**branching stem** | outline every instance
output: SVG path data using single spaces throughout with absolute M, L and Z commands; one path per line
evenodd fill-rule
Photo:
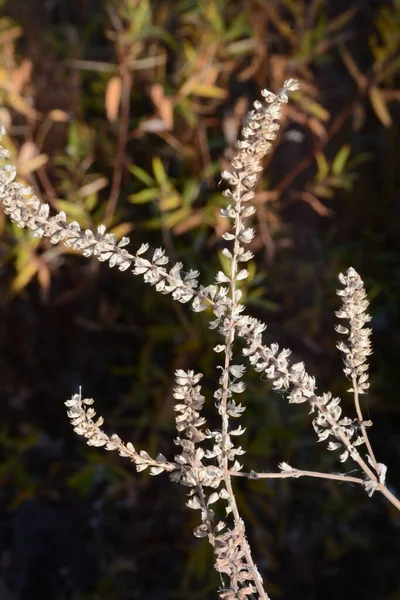
M 364 422 L 363 416 L 359 399 L 359 394 L 358 390 L 357 377 L 353 374 L 352 379 L 354 398 L 354 402 L 359 424 L 368 452 L 368 454 L 377 474 L 380 475 L 380 469 L 371 445 Z
M 341 481 L 351 483 L 364 484 L 364 480 L 360 478 L 344 475 L 319 472 L 304 470 L 294 469 L 291 471 L 283 471 L 275 473 L 260 473 L 252 471 L 248 473 L 240 471 L 237 472 L 233 471 L 230 472 L 231 476 L 236 477 L 243 477 L 251 480 L 266 479 L 281 479 L 292 478 L 309 477 Z

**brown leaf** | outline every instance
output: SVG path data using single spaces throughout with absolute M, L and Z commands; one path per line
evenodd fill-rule
M 157 109 L 160 116 L 165 125 L 165 129 L 169 131 L 173 129 L 173 110 L 172 99 L 164 95 L 164 90 L 161 84 L 154 84 L 151 89 L 151 98 L 154 104 Z
M 40 168 L 46 164 L 48 160 L 48 156 L 45 154 L 40 154 L 36 144 L 30 141 L 27 141 L 22 145 L 18 154 L 17 163 L 18 171 L 20 175 L 24 177 Z
M 31 76 L 32 70 L 32 61 L 29 59 L 24 59 L 19 67 L 13 71 L 11 79 L 12 79 L 12 83 L 14 92 L 20 93 L 24 87 L 29 81 Z
M 352 114 L 352 118 L 353 128 L 356 132 L 360 131 L 364 124 L 366 116 L 366 113 L 364 105 L 360 102 L 357 102 L 354 106 Z
M 50 291 L 51 275 L 50 270 L 48 265 L 42 261 L 41 261 L 39 266 L 37 275 L 40 286 L 42 298 L 45 300 L 47 299 Z
M 299 196 L 302 200 L 310 205 L 315 211 L 315 212 L 321 216 L 329 216 L 333 214 L 333 211 L 325 206 L 312 194 L 309 192 L 305 191 L 301 193 L 300 192 Z
M 392 120 L 385 100 L 383 95 L 381 91 L 378 87 L 374 86 L 369 91 L 369 97 L 373 108 L 376 115 L 381 122 L 386 128 L 392 125 Z
M 2 125 L 5 127 L 6 131 L 9 131 L 11 127 L 12 122 L 12 118 L 10 112 L 7 108 L 3 107 L 0 107 L 0 125 Z
M 35 143 L 31 141 L 27 141 L 22 144 L 19 151 L 17 161 L 17 165 L 19 169 L 21 164 L 30 160 L 34 157 L 38 155 L 38 149 Z
M 204 217 L 201 212 L 193 213 L 174 227 L 174 233 L 177 235 L 181 235 L 187 232 L 200 225 L 204 222 Z
M 64 111 L 59 109 L 53 109 L 48 113 L 47 117 L 53 121 L 58 122 L 66 122 L 70 119 L 69 118 L 68 114 Z
M 36 171 L 48 163 L 48 154 L 40 154 L 28 161 L 21 164 L 19 168 L 19 172 L 21 176 L 26 176 L 32 172 Z
M 3 45 L 12 43 L 16 40 L 23 35 L 23 31 L 22 27 L 16 26 L 11 28 L 6 29 L 0 33 L 0 46 L 4 46 Z
M 8 102 L 11 107 L 16 111 L 21 114 L 22 114 L 31 119 L 36 119 L 40 114 L 32 108 L 26 101 L 23 97 L 18 94 L 10 93 L 8 97 Z
M 347 50 L 344 46 L 340 49 L 340 53 L 343 61 L 348 70 L 349 73 L 356 83 L 360 91 L 365 90 L 367 83 L 367 77 L 363 74 L 362 74 L 352 56 Z
M 355 15 L 358 11 L 358 7 L 352 7 L 347 10 L 341 13 L 336 17 L 330 20 L 327 24 L 327 31 L 331 32 L 336 31 L 343 28 L 350 20 L 352 20 Z
M 108 184 L 108 180 L 104 177 L 100 177 L 86 184 L 79 189 L 78 193 L 81 198 L 83 198 L 96 193 L 105 188 Z
M 121 96 L 122 90 L 122 82 L 120 76 L 112 76 L 107 85 L 105 99 L 106 112 L 108 120 L 111 122 L 115 122 L 117 118 L 119 110 Z
M 325 127 L 324 126 L 321 121 L 314 117 L 310 117 L 308 120 L 308 125 L 311 131 L 321 140 L 326 140 L 327 136 L 327 132 Z

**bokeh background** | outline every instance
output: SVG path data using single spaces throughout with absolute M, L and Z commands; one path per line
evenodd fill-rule
M 283 127 L 257 192 L 255 255 L 244 290 L 249 312 L 269 323 L 266 339 L 288 346 L 318 379 L 319 387 L 341 395 L 347 413 L 353 410 L 336 345 L 335 321 L 337 273 L 352 265 L 364 276 L 371 302 L 374 354 L 371 360 L 371 390 L 364 402 L 365 416 L 375 422 L 370 435 L 379 460 L 387 465 L 391 489 L 400 492 L 400 167 L 400 1 L 394 0 L 0 0 L 0 121 L 8 128 L 4 143 L 12 152 L 21 180 L 30 184 L 54 211 L 63 210 L 85 228 L 104 223 L 118 236 L 129 235 L 134 249 L 147 240 L 153 248 L 162 244 L 171 258 L 201 271 L 202 283 L 212 283 L 216 270 L 224 266 L 221 238 L 227 224 L 218 216 L 222 201 L 219 172 L 228 164 L 244 115 L 263 87 L 278 89 L 286 78 L 296 76 L 302 84 L 285 111 Z M 212 393 L 218 378 L 215 333 L 207 329 L 209 314 L 192 314 L 132 276 L 31 237 L 0 214 L 0 598 L 6 600 L 203 600 L 215 598 L 219 582 L 208 543 L 191 536 L 198 515 L 185 507 L 185 489 L 171 484 L 165 476 L 150 478 L 116 455 L 88 447 L 70 429 L 63 402 L 82 385 L 86 396 L 93 396 L 109 430 L 153 453 L 174 454 L 173 372 L 179 367 L 202 370 L 210 423 L 214 423 Z M 257 561 L 274 600 L 400 599 L 400 516 L 381 496 L 369 499 L 363 491 L 337 482 L 287 481 L 238 483 L 237 496 Z M 250 371 L 245 400 L 244 462 L 250 469 L 274 471 L 282 459 L 300 468 L 338 470 L 337 457 L 316 443 L 306 406 L 290 406 Z

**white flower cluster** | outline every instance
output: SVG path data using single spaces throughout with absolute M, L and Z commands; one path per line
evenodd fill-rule
M 378 489 L 399 509 L 400 503 L 385 485 L 386 467 L 376 461 L 365 430 L 370 423 L 363 420 L 358 395 L 366 392 L 369 386 L 367 358 L 371 353 L 370 330 L 364 326 L 371 319 L 366 312 L 368 304 L 362 280 L 353 268 L 338 277 L 345 288 L 337 292 L 344 302 L 337 316 L 348 321 L 349 327 L 339 325 L 336 330 L 348 338 L 337 346 L 344 354 L 345 374 L 352 382 L 357 419 L 343 417 L 339 399 L 329 393 L 317 395 L 315 378 L 308 374 L 302 362 L 290 363 L 290 349 L 280 349 L 276 342 L 266 346 L 263 342 L 264 323 L 245 314 L 239 285 L 248 275 L 247 269 L 238 267 L 254 256 L 245 246 L 254 239 L 254 230 L 244 222 L 256 212 L 249 202 L 255 197 L 255 187 L 262 168 L 261 162 L 277 135 L 282 105 L 288 101 L 288 92 L 298 88 L 297 80 L 289 79 L 277 95 L 263 90 L 264 104 L 257 101 L 250 112 L 230 168 L 221 174 L 230 188 L 222 192 L 231 203 L 221 211 L 224 217 L 233 220 L 233 229 L 222 237 L 233 245 L 222 250 L 229 263 L 229 273 L 218 272 L 215 283 L 206 287 L 199 285 L 197 271 L 184 272 L 180 263 L 171 266 L 163 249 L 159 248 L 146 258 L 150 246 L 144 243 L 134 255 L 125 250 L 129 240 L 126 236 L 119 241 L 101 225 L 96 232 L 82 230 L 77 222 L 68 223 L 63 212 L 50 218 L 48 205 L 40 202 L 30 189 L 15 181 L 15 166 L 0 167 L 0 199 L 5 211 L 18 226 L 28 228 L 37 237 L 48 237 L 53 244 L 61 242 L 88 257 L 93 256 L 123 271 L 129 269 L 158 291 L 182 303 L 191 302 L 195 313 L 211 308 L 214 317 L 209 328 L 217 328 L 224 340 L 213 349 L 224 356 L 218 388 L 214 394 L 216 408 L 221 418 L 221 429 L 204 430 L 205 420 L 201 415 L 205 400 L 199 384 L 202 375 L 191 371 L 177 370 L 174 394 L 178 436 L 174 442 L 181 450 L 170 463 L 161 453 L 153 460 L 145 450 L 137 452 L 131 443 L 124 444 L 117 434 L 109 436 L 102 430 L 103 418 L 95 418 L 93 401 L 76 394 L 65 403 L 74 431 L 86 438 L 88 444 L 114 450 L 134 463 L 138 471 L 149 468 L 152 475 L 168 472 L 171 480 L 189 487 L 187 507 L 201 511 L 201 524 L 194 529 L 195 536 L 208 538 L 214 548 L 217 571 L 230 578 L 220 591 L 221 600 L 244 600 L 257 592 L 259 600 L 268 600 L 261 578 L 253 561 L 243 522 L 240 516 L 231 481 L 233 476 L 246 476 L 250 478 L 311 476 L 352 482 L 363 485 L 370 496 Z M 271 381 L 273 389 L 279 391 L 293 404 L 308 403 L 314 415 L 313 426 L 319 441 L 328 441 L 328 450 L 341 450 L 340 460 L 345 461 L 350 456 L 361 470 L 364 479 L 340 474 L 327 474 L 295 469 L 283 461 L 280 465 L 281 473 L 244 473 L 237 457 L 246 453 L 234 440 L 246 431 L 241 425 L 231 427 L 231 419 L 240 418 L 246 408 L 234 398 L 245 390 L 243 364 L 232 364 L 234 340 L 237 336 L 247 344 L 243 351 L 253 368 Z M 217 522 L 211 506 L 220 499 L 226 502 L 226 513 L 231 523 Z M 367 450 L 367 462 L 362 458 L 356 447 L 365 442 Z M 9 156 L 0 145 L 0 158 Z M 211 443 L 208 450 L 200 446 L 207 440 Z
M 221 387 L 217 389 L 214 395 L 218 412 L 223 418 L 237 418 L 241 416 L 246 408 L 234 400 L 233 395 L 243 393 L 245 389 L 245 383 L 239 380 L 244 376 L 245 368 L 243 365 L 231 365 L 226 369 L 220 367 L 222 372 L 219 381 Z M 231 438 L 232 436 L 236 437 L 241 435 L 245 432 L 245 428 L 239 426 L 227 431 L 224 437 L 220 431 L 209 431 L 208 435 L 214 439 L 214 446 L 212 452 L 209 452 L 208 456 L 217 458 L 220 464 L 221 469 L 224 469 L 223 459 L 225 456 L 228 462 L 233 462 L 231 469 L 236 472 L 242 470 L 242 465 L 236 460 L 236 456 L 244 455 L 245 451 L 239 446 L 235 446 Z M 230 512 L 229 504 L 226 512 Z M 226 398 L 226 404 L 221 401 Z
M 243 543 L 245 535 L 245 530 L 243 522 L 239 521 L 234 527 L 219 535 L 216 541 L 215 550 L 216 560 L 215 567 L 218 572 L 225 574 L 230 578 L 230 587 L 221 589 L 219 593 L 222 600 L 244 600 L 249 596 L 257 592 L 257 588 L 251 583 L 252 577 L 248 566 Z
M 234 395 L 243 393 L 246 385 L 241 380 L 245 372 L 244 365 L 230 363 L 228 367 L 221 367 L 220 386 L 214 394 L 217 409 L 222 419 L 222 430 L 208 431 L 208 436 L 214 440 L 213 449 L 206 454 L 208 458 L 215 458 L 224 476 L 224 485 L 219 494 L 220 498 L 226 502 L 226 515 L 233 514 L 233 526 L 215 538 L 216 570 L 229 576 L 230 582 L 228 587 L 223 588 L 220 592 L 220 598 L 244 599 L 261 588 L 262 580 L 251 558 L 245 532 L 244 524 L 240 518 L 230 481 L 230 472 L 240 473 L 242 466 L 236 458 L 246 453 L 242 447 L 234 443 L 235 439 L 243 434 L 246 430 L 240 425 L 230 429 L 229 422 L 231 418 L 239 418 L 243 414 L 245 407 L 235 401 Z
M 88 445 L 99 447 L 103 446 L 107 451 L 117 450 L 120 456 L 129 458 L 136 466 L 138 472 L 150 467 L 150 475 L 156 475 L 165 471 L 171 472 L 179 468 L 173 463 L 168 462 L 165 456 L 160 453 L 156 459 L 152 459 L 146 451 L 142 450 L 138 453 L 130 442 L 124 444 L 119 436 L 115 434 L 108 436 L 101 428 L 104 421 L 102 417 L 98 417 L 95 421 L 93 420 L 96 415 L 95 409 L 93 408 L 94 400 L 86 398 L 82 399 L 81 392 L 74 394 L 71 399 L 65 402 L 68 409 L 68 416 L 75 432 L 80 435 L 86 438 Z
M 202 375 L 189 371 L 177 370 L 175 374 L 177 384 L 174 390 L 174 398 L 178 401 L 174 408 L 178 414 L 176 418 L 176 425 L 178 432 L 183 434 L 174 440 L 175 444 L 182 447 L 181 453 L 175 456 L 176 463 L 180 466 L 180 470 L 171 474 L 171 479 L 191 488 L 189 492 L 189 499 L 186 505 L 192 509 L 201 511 L 201 524 L 195 528 L 194 533 L 196 537 L 209 537 L 210 542 L 214 545 L 215 535 L 225 527 L 224 523 L 214 524 L 214 512 L 209 506 L 219 499 L 219 492 L 214 492 L 207 496 L 203 487 L 219 488 L 222 478 L 222 472 L 218 466 L 204 463 L 207 453 L 197 445 L 206 439 L 207 435 L 201 428 L 206 422 L 199 412 L 203 407 L 205 398 L 201 395 L 201 386 L 198 385 Z
M 245 555 L 245 530 L 242 522 L 235 522 L 234 527 L 227 529 L 224 521 L 215 522 L 215 515 L 210 506 L 220 499 L 227 501 L 227 514 L 232 511 L 232 499 L 226 487 L 222 485 L 224 481 L 224 448 L 221 444 L 225 444 L 228 461 L 235 461 L 232 468 L 236 472 L 242 467 L 235 459 L 236 455 L 245 454 L 240 447 L 236 448 L 229 437 L 239 435 L 245 431 L 241 427 L 231 431 L 224 439 L 220 431 L 204 431 L 200 428 L 205 424 L 205 419 L 199 415 L 204 403 L 199 382 L 202 376 L 191 371 L 177 370 L 176 375 L 177 385 L 174 390 L 174 397 L 178 402 L 174 409 L 179 413 L 176 418 L 176 425 L 178 432 L 182 432 L 185 437 L 178 437 L 174 442 L 182 447 L 182 453 L 174 457 L 181 470 L 171 473 L 170 478 L 174 481 L 178 481 L 191 488 L 187 507 L 201 512 L 201 524 L 194 529 L 195 537 L 207 537 L 214 547 L 216 559 L 215 566 L 216 570 L 229 576 L 230 582 L 229 588 L 223 588 L 220 593 L 220 598 L 244 598 L 257 590 L 251 583 L 253 576 Z M 229 378 L 229 395 L 243 391 L 244 387 L 238 380 L 243 376 L 244 367 L 240 365 L 230 366 L 228 373 L 223 373 L 220 379 L 220 384 L 225 377 Z M 232 416 L 239 416 L 245 409 L 231 400 L 228 410 Z M 215 441 L 212 450 L 205 450 L 197 445 L 207 439 Z M 221 389 L 215 393 L 220 414 L 221 410 L 220 398 Z M 205 493 L 204 487 L 221 488 L 209 494 Z M 217 464 L 209 464 L 214 459 Z
M 238 151 L 231 163 L 231 169 L 222 172 L 222 178 L 226 180 L 229 186 L 223 193 L 231 203 L 221 211 L 222 216 L 233 221 L 233 230 L 222 235 L 225 240 L 234 242 L 232 249 L 224 248 L 223 253 L 230 263 L 229 273 L 217 272 L 216 283 L 219 287 L 211 287 L 207 290 L 208 298 L 213 301 L 212 308 L 216 318 L 209 326 L 216 329 L 224 336 L 225 341 L 214 348 L 215 352 L 223 352 L 225 356 L 219 388 L 214 395 L 216 399 L 216 406 L 222 419 L 222 432 L 209 432 L 215 441 L 213 455 L 218 459 L 226 488 L 227 512 L 232 512 L 234 525 L 220 540 L 222 545 L 216 568 L 228 574 L 230 578 L 230 587 L 224 590 L 222 597 L 243 598 L 258 590 L 260 598 L 266 598 L 261 579 L 251 556 L 244 529 L 231 488 L 230 479 L 230 462 L 234 462 L 231 470 L 237 473 L 242 467 L 235 457 L 244 453 L 243 449 L 234 445 L 231 438 L 242 434 L 245 430 L 241 426 L 230 430 L 229 418 L 240 416 L 244 409 L 233 400 L 233 395 L 244 392 L 245 386 L 241 379 L 244 372 L 243 365 L 231 365 L 235 335 L 248 321 L 242 314 L 245 307 L 240 302 L 243 293 L 237 288 L 238 283 L 248 277 L 248 269 L 238 267 L 239 263 L 245 263 L 253 257 L 253 253 L 244 247 L 254 239 L 254 230 L 245 224 L 245 220 L 256 212 L 254 206 L 248 204 L 255 196 L 255 187 L 262 169 L 261 161 L 271 147 L 271 143 L 276 137 L 280 125 L 276 122 L 281 116 L 281 105 L 288 101 L 287 92 L 298 88 L 296 80 L 288 80 L 278 95 L 263 90 L 266 106 L 258 101 L 254 103 L 254 110 L 250 111 L 246 124 L 242 130 L 242 139 L 237 143 Z
M 319 441 L 324 441 L 330 436 L 334 437 L 335 441 L 328 444 L 329 451 L 344 448 L 340 458 L 344 462 L 348 457 L 350 452 L 355 452 L 354 447 L 364 443 L 363 437 L 359 436 L 351 443 L 353 436 L 357 429 L 357 421 L 346 417 L 341 418 L 340 398 L 335 398 L 329 393 L 317 396 L 315 378 L 307 373 L 303 362 L 295 363 L 290 363 L 289 358 L 291 351 L 287 349 L 279 349 L 278 344 L 273 343 L 269 346 L 264 346 L 262 342 L 262 334 L 265 329 L 266 325 L 253 318 L 244 318 L 238 329 L 239 335 L 247 340 L 248 347 L 243 350 L 243 354 L 249 357 L 250 362 L 256 371 L 265 374 L 272 382 L 273 388 L 284 392 L 289 402 L 298 404 L 306 402 L 310 404 L 312 412 L 316 410 L 318 414 L 313 421 L 313 426 Z
M 371 329 L 364 326 L 372 319 L 366 311 L 369 304 L 362 279 L 354 269 L 350 268 L 345 275 L 340 273 L 339 280 L 345 287 L 336 292 L 342 299 L 342 309 L 336 313 L 337 318 L 348 320 L 349 327 L 339 325 L 335 328 L 339 333 L 345 335 L 348 339 L 347 343 L 341 342 L 337 345 L 338 349 L 344 354 L 344 372 L 347 377 L 351 379 L 359 394 L 365 394 L 369 388 L 368 375 L 368 365 L 367 360 L 368 356 L 372 354 L 371 342 L 370 341 Z M 354 392 L 353 387 L 349 391 Z
M 223 171 L 222 177 L 227 183 L 229 188 L 223 191 L 223 195 L 233 203 L 221 210 L 221 216 L 233 220 L 233 231 L 223 234 L 223 238 L 227 241 L 233 241 L 233 249 L 224 248 L 222 253 L 230 262 L 230 271 L 229 276 L 221 271 L 217 273 L 216 284 L 228 284 L 229 287 L 222 287 L 217 291 L 211 288 L 202 291 L 209 294 L 214 301 L 213 310 L 217 318 L 210 326 L 216 327 L 222 324 L 220 331 L 225 337 L 229 335 L 230 326 L 223 322 L 223 317 L 227 316 L 229 321 L 236 321 L 245 307 L 239 304 L 242 293 L 236 289 L 236 283 L 248 277 L 248 272 L 245 268 L 238 270 L 238 263 L 245 263 L 253 258 L 253 253 L 243 247 L 252 241 L 255 234 L 254 229 L 246 226 L 244 220 L 255 213 L 255 206 L 247 204 L 255 197 L 255 188 L 262 169 L 261 161 L 270 149 L 280 127 L 278 121 L 281 117 L 281 106 L 288 101 L 288 92 L 298 89 L 298 82 L 292 78 L 285 82 L 281 91 L 276 95 L 266 90 L 262 92 L 266 105 L 258 101 L 254 102 L 254 110 L 249 112 L 246 125 L 242 129 L 242 139 L 237 142 L 238 151 L 231 163 L 231 169 Z M 225 351 L 230 352 L 228 345 Z M 232 294 L 229 298 L 229 288 Z
M 169 262 L 169 258 L 165 255 L 165 251 L 159 248 L 154 251 L 151 261 L 140 256 L 145 253 L 149 248 L 148 244 L 142 244 L 134 259 L 135 265 L 133 272 L 136 275 L 142 275 L 146 283 L 154 285 L 157 291 L 166 294 L 171 293 L 174 300 L 185 303 L 193 299 L 198 285 L 198 271 L 193 270 L 183 273 L 182 270 L 183 264 L 179 262 L 175 264 L 167 271 L 166 266 Z
M 182 263 L 177 263 L 167 270 L 169 260 L 161 248 L 155 250 L 150 261 L 142 256 L 148 251 L 148 244 L 143 244 L 135 255 L 129 253 L 125 248 L 130 242 L 129 237 L 124 237 L 117 243 L 116 238 L 113 234 L 107 233 L 104 225 L 98 226 L 96 234 L 88 229 L 82 231 L 79 224 L 75 221 L 68 223 L 64 211 L 60 212 L 54 216 L 50 217 L 50 208 L 48 204 L 42 202 L 33 194 L 33 190 L 15 181 L 16 169 L 12 164 L 0 168 L 0 200 L 6 213 L 19 227 L 29 229 L 35 237 L 47 237 L 52 244 L 62 243 L 88 257 L 93 256 L 102 262 L 108 261 L 110 267 L 116 266 L 119 270 L 124 271 L 134 265 L 132 272 L 136 275 L 142 275 L 147 283 L 155 286 L 157 290 L 165 294 L 171 293 L 174 300 L 185 303 L 193 299 L 198 285 L 198 272 L 193 270 L 182 273 Z M 8 152 L 0 145 L 0 158 L 9 157 Z M 5 133 L 4 128 L 0 128 L 0 139 Z M 201 293 L 198 303 L 202 297 Z
M 175 482 L 180 481 L 185 485 L 192 486 L 203 485 L 215 488 L 219 487 L 222 479 L 222 471 L 214 465 L 204 465 L 202 461 L 205 457 L 209 458 L 206 452 L 201 447 L 195 447 L 209 436 L 201 428 L 206 422 L 205 418 L 200 416 L 200 411 L 203 407 L 205 398 L 201 395 L 201 387 L 198 383 L 203 375 L 189 371 L 177 370 L 175 375 L 177 384 L 174 390 L 174 398 L 179 401 L 175 406 L 175 410 L 179 413 L 176 417 L 176 427 L 178 432 L 182 432 L 185 437 L 179 437 L 175 438 L 175 444 L 182 447 L 182 453 L 176 456 L 174 461 L 182 467 L 180 472 L 173 473 L 171 477 Z M 193 490 L 190 494 L 192 500 L 191 505 L 198 504 L 199 500 Z
M 343 410 L 340 406 L 340 398 L 332 398 L 332 393 L 326 393 L 316 399 L 313 404 L 319 414 L 313 419 L 313 427 L 318 436 L 318 441 L 325 441 L 329 436 L 333 436 L 336 440 L 328 442 L 328 450 L 333 451 L 339 449 L 344 450 L 340 456 L 340 462 L 346 461 L 350 454 L 354 455 L 356 452 L 354 447 L 363 444 L 365 440 L 362 436 L 357 436 L 356 440 L 351 440 L 357 430 L 357 420 L 346 417 L 340 418 Z

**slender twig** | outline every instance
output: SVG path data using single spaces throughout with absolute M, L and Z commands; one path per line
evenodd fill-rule
M 244 246 L 252 241 L 254 234 L 253 230 L 245 226 L 245 218 L 254 214 L 254 206 L 246 207 L 246 202 L 255 197 L 255 187 L 261 171 L 261 161 L 272 145 L 270 141 L 276 138 L 276 131 L 279 127 L 274 121 L 280 117 L 280 107 L 287 99 L 287 90 L 297 88 L 297 81 L 288 80 L 278 95 L 263 91 L 267 106 L 265 107 L 259 102 L 254 102 L 254 110 L 249 113 L 248 121 L 242 131 L 242 139 L 238 144 L 238 152 L 231 162 L 230 170 L 222 172 L 222 176 L 228 183 L 229 187 L 224 193 L 233 203 L 222 211 L 222 216 L 233 219 L 233 231 L 224 235 L 225 239 L 233 241 L 233 249 L 224 248 L 224 254 L 230 262 L 229 277 L 220 271 L 217 276 L 217 283 L 227 283 L 228 287 L 221 290 L 223 296 L 229 288 L 230 298 L 225 302 L 224 321 L 220 331 L 224 333 L 225 343 L 221 348 L 225 353 L 225 361 L 221 380 L 219 412 L 222 418 L 221 462 L 224 480 L 229 499 L 229 507 L 232 511 L 236 530 L 240 532 L 240 544 L 249 569 L 248 581 L 253 581 L 261 600 L 268 600 L 260 576 L 253 560 L 250 548 L 246 539 L 244 525 L 239 513 L 229 471 L 229 461 L 235 453 L 240 453 L 241 449 L 235 449 L 229 436 L 229 423 L 228 400 L 234 392 L 239 393 L 245 388 L 242 384 L 234 384 L 230 379 L 239 379 L 243 373 L 243 365 L 231 366 L 231 361 L 236 330 L 243 307 L 239 304 L 241 295 L 237 287 L 237 281 L 248 277 L 248 272 L 245 268 L 238 272 L 238 261 L 246 262 L 252 257 L 252 253 L 244 250 Z M 231 578 L 232 590 L 235 594 L 239 592 L 237 575 Z M 235 433 L 239 436 L 243 431 L 239 428 Z M 234 401 L 232 407 L 234 411 L 236 406 Z
M 143 274 L 150 273 L 151 262 L 140 259 L 139 252 L 135 255 L 131 254 L 104 234 L 104 229 L 96 237 L 92 234 L 78 230 L 76 224 L 72 227 L 66 225 L 65 216 L 48 217 L 48 206 L 42 204 L 34 197 L 27 203 L 25 197 L 16 189 L 10 188 L 10 193 L 5 195 L 2 200 L 6 213 L 10 215 L 11 219 L 22 227 L 30 227 L 37 235 L 48 236 L 53 243 L 61 241 L 89 256 L 94 253 L 101 260 L 114 260 L 114 264 L 118 264 L 121 269 L 127 269 L 132 262 L 140 267 L 134 272 Z M 181 293 L 179 297 L 196 298 L 214 311 L 218 312 L 218 302 L 207 295 L 204 289 L 196 290 L 193 284 L 181 279 L 177 282 L 172 273 L 161 265 L 157 265 L 157 278 L 147 280 L 154 285 L 157 281 L 164 280 L 173 284 L 175 290 L 178 282 Z M 348 450 L 354 461 L 358 463 L 376 489 L 383 493 L 386 497 L 396 508 L 400 509 L 400 502 L 395 497 L 370 469 L 366 463 L 354 449 L 344 433 L 340 429 L 336 432 L 338 437 Z M 261 341 L 255 344 L 254 333 L 251 328 L 245 327 L 239 331 L 240 335 L 266 363 L 280 367 L 277 359 L 271 355 Z M 330 416 L 324 405 L 315 395 L 311 394 L 307 400 L 325 415 L 330 426 L 336 429 L 337 424 Z M 6 178 L 10 177 L 10 169 L 3 172 Z M 265 325 L 256 321 L 261 330 L 265 329 Z M 130 241 L 126 238 L 123 245 Z M 142 268 L 142 264 L 150 265 Z
M 400 499 L 399 499 L 384 485 L 380 483 L 377 486 L 377 490 L 379 490 L 391 503 L 394 506 L 399 510 L 400 510 Z
M 132 272 L 180 303 L 191 302 L 193 310 L 198 312 L 211 308 L 215 318 L 209 326 L 217 329 L 226 342 L 215 347 L 215 352 L 225 352 L 219 388 L 214 395 L 222 422 L 220 431 L 201 430 L 205 420 L 200 414 L 205 400 L 199 384 L 202 374 L 177 369 L 174 393 L 178 436 L 174 442 L 183 448 L 172 463 L 160 453 L 154 460 L 143 450 L 137 452 L 131 443 L 124 444 L 118 435 L 109 436 L 102 430 L 103 418 L 95 419 L 94 401 L 75 394 L 67 403 L 69 417 L 76 433 L 85 437 L 89 445 L 104 447 L 130 459 L 139 471 L 149 468 L 151 476 L 167 471 L 171 480 L 189 487 L 187 507 L 201 511 L 201 523 L 193 532 L 198 537 L 207 537 L 214 548 L 217 571 L 230 577 L 229 587 L 219 591 L 222 600 L 245 600 L 257 592 L 260 600 L 269 600 L 253 558 L 232 485 L 232 477 L 255 479 L 278 479 L 308 477 L 358 484 L 370 495 L 379 490 L 400 511 L 400 502 L 385 484 L 386 466 L 376 461 L 366 433 L 359 398 L 368 388 L 368 356 L 372 351 L 369 338 L 371 331 L 363 326 L 371 319 L 366 310 L 368 303 L 363 282 L 353 268 L 338 277 L 346 287 L 337 293 L 344 297 L 342 310 L 336 316 L 350 321 L 350 328 L 338 326 L 337 331 L 348 336 L 348 343 L 339 342 L 338 347 L 345 355 L 345 376 L 352 380 L 355 406 L 358 420 L 341 416 L 340 398 L 333 398 L 330 393 L 317 395 L 315 380 L 306 371 L 303 363 L 292 364 L 288 359 L 290 352 L 274 343 L 267 347 L 262 340 L 265 324 L 245 314 L 238 282 L 249 276 L 246 269 L 238 269 L 239 262 L 251 261 L 253 254 L 243 247 L 254 239 L 254 231 L 245 225 L 245 219 L 254 214 L 255 208 L 247 203 L 254 199 L 257 180 L 261 171 L 261 161 L 275 139 L 281 104 L 288 101 L 287 92 L 297 88 L 297 82 L 289 79 L 277 95 L 263 91 L 267 106 L 257 101 L 242 132 L 243 139 L 238 142 L 238 153 L 231 161 L 231 170 L 221 173 L 229 187 L 222 193 L 233 202 L 221 211 L 222 216 L 233 220 L 233 230 L 224 234 L 224 240 L 233 240 L 233 248 L 224 248 L 222 253 L 230 262 L 229 276 L 219 271 L 215 285 L 200 287 L 197 271 L 184 272 L 180 262 L 168 267 L 169 259 L 162 248 L 156 249 L 150 259 L 144 257 L 150 248 L 144 243 L 134 255 L 124 249 L 130 240 L 125 237 L 119 241 L 101 225 L 95 233 L 89 230 L 82 231 L 77 222 L 68 223 L 64 212 L 50 218 L 50 205 L 41 203 L 31 190 L 15 182 L 16 170 L 11 164 L 0 168 L 0 200 L 12 221 L 31 230 L 36 237 L 48 237 L 53 244 L 61 242 L 87 257 L 94 256 L 123 271 L 133 266 Z M 283 462 L 279 473 L 243 472 L 235 456 L 245 453 L 231 438 L 243 434 L 244 428 L 230 429 L 231 419 L 241 416 L 244 408 L 233 399 L 246 388 L 241 380 L 246 367 L 232 362 L 235 338 L 242 338 L 247 346 L 243 352 L 256 372 L 264 374 L 290 403 L 307 403 L 314 413 L 313 426 L 320 442 L 330 438 L 328 450 L 341 449 L 340 461 L 344 462 L 350 457 L 364 473 L 361 477 L 296 469 Z M 112 220 L 120 190 L 129 115 L 129 103 L 133 76 L 122 60 L 123 89 L 117 157 L 106 219 Z M 214 512 L 209 506 L 221 499 L 227 500 L 227 514 L 232 513 L 234 525 L 221 532 L 227 525 L 221 521 L 214 525 Z M 355 447 L 367 444 L 369 465 Z M 213 450 L 198 446 L 202 441 L 214 438 Z M 208 495 L 206 486 L 217 490 Z M 358 437 L 358 422 L 363 435 Z M 0 147 L 0 157 L 6 155 Z
M 377 473 L 380 474 L 380 469 L 371 445 L 365 425 L 359 399 L 359 394 L 358 390 L 357 377 L 353 375 L 352 377 L 352 381 L 354 393 L 354 402 L 356 410 L 360 428 L 368 451 L 368 454 Z
M 266 479 L 280 479 L 293 478 L 308 477 L 347 482 L 351 483 L 364 484 L 364 480 L 360 478 L 356 477 L 339 474 L 335 474 L 311 471 L 305 470 L 293 469 L 290 471 L 283 471 L 275 473 L 261 473 L 252 471 L 247 473 L 248 472 L 237 471 L 239 472 L 230 471 L 230 475 L 234 477 L 243 477 L 251 480 Z
M 50 180 L 44 168 L 40 167 L 37 171 L 37 175 L 42 185 L 47 197 L 50 204 L 54 207 L 56 201 L 58 197 L 57 193 Z
M 101 72 L 116 73 L 118 72 L 118 65 L 116 64 L 99 61 L 73 59 L 66 61 L 66 65 L 83 70 L 89 70 Z M 127 61 L 127 65 L 132 70 L 144 70 L 158 66 L 164 65 L 167 61 L 166 55 L 162 54 L 157 56 L 138 59 L 132 59 Z
M 228 463 L 228 448 L 227 443 L 229 424 L 229 418 L 227 410 L 229 375 L 229 368 L 231 361 L 232 351 L 235 335 L 235 328 L 233 319 L 237 309 L 236 282 L 238 259 L 240 248 L 239 234 L 242 226 L 241 211 L 241 201 L 242 193 L 241 176 L 235 190 L 235 204 L 236 211 L 234 227 L 235 235 L 234 247 L 230 267 L 230 276 L 231 304 L 230 308 L 232 321 L 232 324 L 226 336 L 225 343 L 225 355 L 224 374 L 222 387 L 223 391 L 221 403 L 222 429 L 222 441 L 221 446 L 223 455 L 222 459 L 224 480 L 229 496 L 229 500 L 236 526 L 243 530 L 243 538 L 241 544 L 245 554 L 246 561 L 249 567 L 253 581 L 262 600 L 269 600 L 262 583 L 260 576 L 253 560 L 251 551 L 247 540 L 245 536 L 245 530 L 243 522 L 240 516 L 234 492 L 232 486 Z

